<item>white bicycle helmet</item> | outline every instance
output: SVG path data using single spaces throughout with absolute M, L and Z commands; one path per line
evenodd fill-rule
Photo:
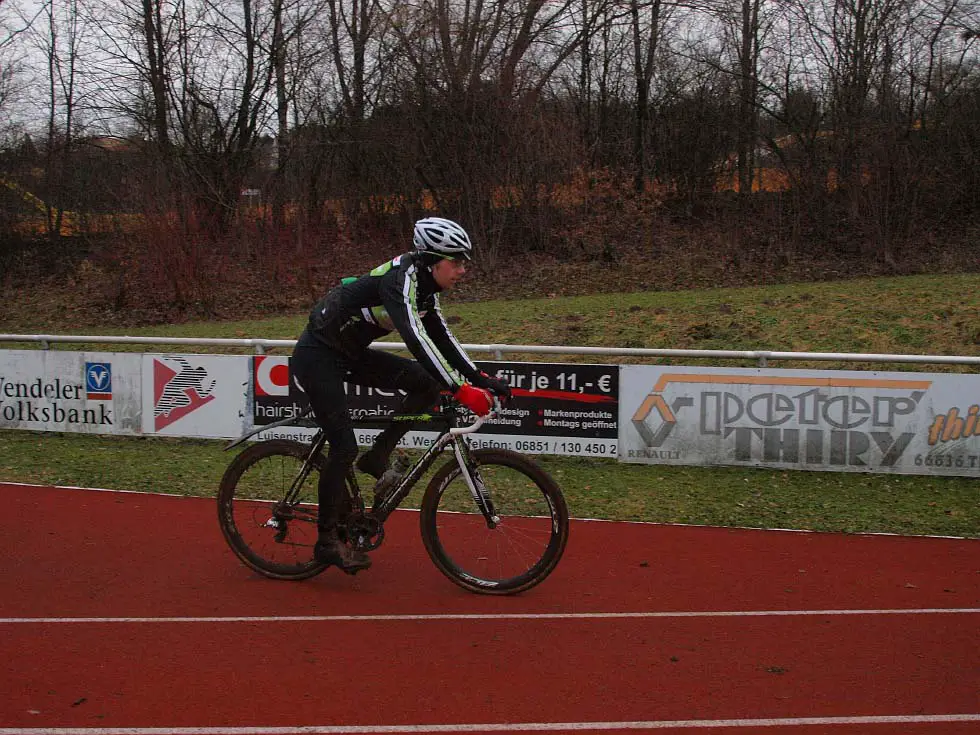
M 471 259 L 473 247 L 469 237 L 463 228 L 458 224 L 450 220 L 436 217 L 431 217 L 419 220 L 415 223 L 413 240 L 415 249 L 422 253 L 430 253 L 441 257 Z

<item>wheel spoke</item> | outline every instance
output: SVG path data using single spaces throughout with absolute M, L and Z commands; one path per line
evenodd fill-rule
M 568 530 L 567 510 L 560 492 L 551 478 L 530 461 L 515 453 L 497 450 L 473 451 L 479 474 L 500 521 L 494 529 L 488 526 L 457 466 L 446 467 L 434 478 L 423 503 L 422 528 L 427 550 L 440 569 L 456 583 L 474 591 L 504 594 L 529 588 L 546 577 L 554 567 L 563 552 Z
M 295 502 L 285 505 L 285 499 L 304 464 L 308 447 L 294 442 L 270 441 L 252 446 L 235 459 L 223 479 L 219 494 L 219 518 L 226 538 L 234 551 L 248 566 L 268 576 L 280 578 L 302 578 L 316 573 L 323 568 L 313 560 L 313 548 L 317 539 L 317 490 L 320 466 L 316 463 L 293 497 Z

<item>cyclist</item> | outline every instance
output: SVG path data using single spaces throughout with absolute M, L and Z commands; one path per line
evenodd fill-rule
M 406 392 L 399 413 L 414 413 L 433 406 L 442 390 L 450 390 L 458 401 L 477 415 L 486 415 L 492 407 L 492 395 L 510 397 L 509 385 L 479 371 L 449 331 L 440 311 L 439 293 L 452 287 L 465 272 L 473 250 L 469 236 L 459 224 L 443 218 L 432 217 L 416 221 L 413 240 L 414 251 L 399 256 L 356 279 L 347 279 L 314 305 L 307 325 L 294 350 L 290 364 L 292 375 L 309 400 L 317 423 L 324 431 L 329 443 L 326 466 L 320 477 L 318 492 L 319 514 L 318 540 L 313 553 L 317 561 L 337 566 L 349 574 L 370 566 L 368 555 L 345 544 L 338 532 L 346 475 L 359 453 L 347 405 L 344 382 Z M 372 448 L 357 459 L 357 468 L 379 479 L 387 469 L 389 457 L 400 439 L 413 427 L 408 422 L 393 422 L 378 435 Z M 416 360 L 369 348 L 372 341 L 397 330 Z

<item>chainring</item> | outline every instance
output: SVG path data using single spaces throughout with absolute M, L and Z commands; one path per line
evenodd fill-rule
M 355 549 L 362 551 L 371 551 L 378 548 L 382 543 L 385 535 L 383 524 L 376 518 L 361 512 L 354 512 L 347 519 L 345 525 L 348 543 Z

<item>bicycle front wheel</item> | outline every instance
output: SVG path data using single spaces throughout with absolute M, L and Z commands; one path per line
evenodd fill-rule
M 482 594 L 513 594 L 527 590 L 544 580 L 554 569 L 564 552 L 569 532 L 568 510 L 560 488 L 540 466 L 523 455 L 507 450 L 477 450 L 470 453 L 475 465 L 474 483 L 491 503 L 494 518 L 488 521 L 477 505 L 467 479 L 456 462 L 449 462 L 440 469 L 427 487 L 422 501 L 420 521 L 422 538 L 430 558 L 448 578 L 465 589 Z
M 326 566 L 314 560 L 313 549 L 317 539 L 317 487 L 324 460 L 320 455 L 315 457 L 310 471 L 295 492 L 286 497 L 299 476 L 310 449 L 309 445 L 281 440 L 272 440 L 256 444 L 246 449 L 232 461 L 221 480 L 218 496 L 218 518 L 224 537 L 238 558 L 252 569 L 270 578 L 296 580 L 308 578 L 324 570 Z

